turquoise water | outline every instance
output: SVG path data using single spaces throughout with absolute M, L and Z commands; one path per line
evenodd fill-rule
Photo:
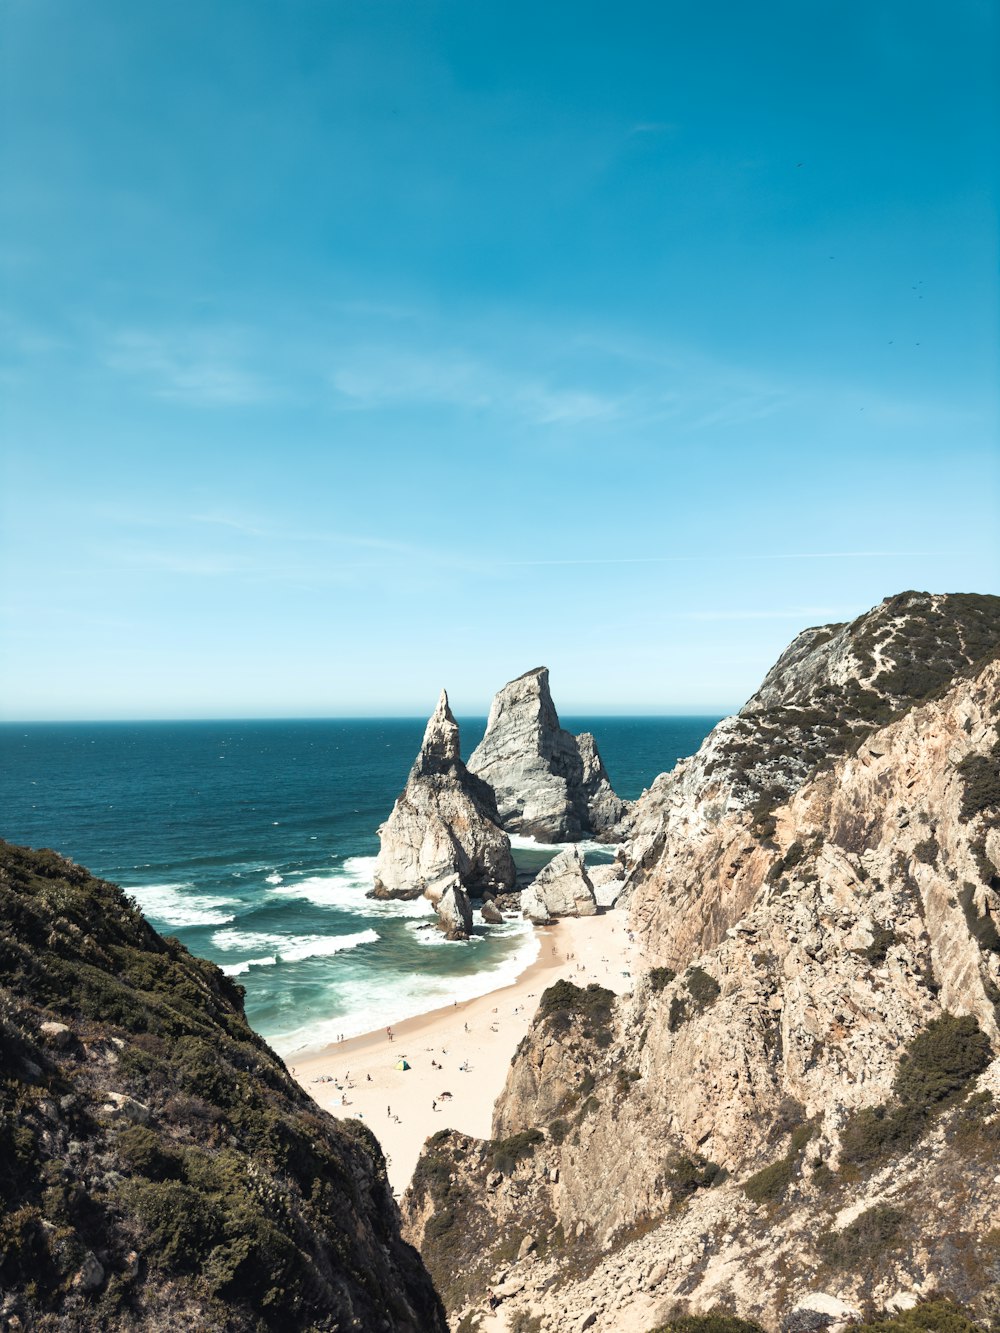
M 376 903 L 365 897 L 378 844 L 376 832 L 403 785 L 423 735 L 423 719 L 0 725 L 0 805 L 3 836 L 12 842 L 52 848 L 129 890 L 157 928 L 224 967 L 245 986 L 248 1018 L 283 1054 L 384 1025 L 452 1000 L 482 993 L 521 971 L 538 950 L 531 928 L 520 922 L 477 927 L 469 944 L 443 941 L 428 903 Z M 632 798 L 681 756 L 694 752 L 717 718 L 564 718 L 565 727 L 593 731 L 617 792 Z M 552 854 L 550 849 L 515 847 L 519 870 L 532 871 Z M 461 719 L 464 752 L 468 754 L 482 735 L 485 719 Z M 591 849 L 592 859 L 607 859 L 607 852 Z

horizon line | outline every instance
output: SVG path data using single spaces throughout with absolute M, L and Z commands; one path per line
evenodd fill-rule
M 430 715 L 427 711 L 380 713 L 332 714 L 206 715 L 160 716 L 0 718 L 0 727 L 30 726 L 155 724 L 321 722 L 365 722 L 402 721 L 425 722 Z M 737 713 L 742 705 L 722 710 L 699 705 L 667 709 L 650 706 L 637 712 L 575 707 L 562 710 L 559 716 L 568 718 L 647 719 L 684 717 L 721 719 Z M 470 721 L 487 720 L 488 712 L 474 713 L 459 709 L 455 718 Z

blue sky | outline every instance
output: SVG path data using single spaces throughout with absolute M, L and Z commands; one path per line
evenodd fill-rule
M 7 719 L 424 713 L 446 683 L 460 712 L 481 713 L 502 681 L 544 661 L 563 711 L 721 711 L 740 704 L 798 628 L 851 617 L 900 589 L 997 591 L 1000 559 L 1000 444 L 998 440 L 997 19 L 992 3 L 564 3 L 293 0 L 134 4 L 134 0 L 5 0 L 2 9 L 2 497 L 0 705 Z

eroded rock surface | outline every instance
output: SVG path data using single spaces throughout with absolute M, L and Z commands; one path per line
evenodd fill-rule
M 447 1282 L 451 1265 L 429 1223 L 446 1204 L 471 1244 L 523 1230 L 556 1238 L 546 1258 L 501 1262 L 508 1311 L 537 1318 L 544 1333 L 589 1324 L 600 1333 L 656 1327 L 673 1312 L 724 1307 L 777 1331 L 803 1312 L 856 1310 L 950 1291 L 987 1322 L 1000 1307 L 1000 1264 L 990 1249 L 1000 1200 L 996 1155 L 1000 1139 L 1000 874 L 1000 599 L 903 594 L 850 625 L 800 635 L 742 716 L 718 727 L 697 755 L 657 781 L 640 804 L 621 866 L 629 875 L 629 919 L 645 960 L 630 998 L 563 986 L 555 1006 L 543 996 L 538 1018 L 519 1049 L 495 1113 L 493 1140 L 428 1145 L 433 1171 L 418 1171 L 405 1211 L 411 1236 L 424 1239 L 434 1276 Z M 927 1088 L 965 1058 L 957 1033 L 977 1050 L 955 1092 L 921 1104 L 908 1084 L 921 1042 L 936 1052 Z M 434 1194 L 440 1179 L 449 1179 L 447 1200 Z
M 546 842 L 575 841 L 587 836 L 611 838 L 629 808 L 615 795 L 594 740 L 588 732 L 576 737 L 561 727 L 550 692 L 548 669 L 540 666 L 504 686 L 493 699 L 485 736 L 470 758 L 469 769 L 490 784 L 495 793 L 500 820 L 504 828 Z
M 509 838 L 499 824 L 495 799 L 489 785 L 468 771 L 460 756 L 459 729 L 448 704 L 444 690 L 427 726 L 421 749 L 389 819 L 379 829 L 381 845 L 374 872 L 376 897 L 410 899 L 424 895 L 437 905 L 450 888 L 477 895 L 488 889 L 496 891 L 511 887 L 516 879 Z M 456 904 L 461 914 L 461 900 L 454 896 L 448 904 L 449 922 Z
M 522 915 L 537 924 L 543 924 L 558 917 L 595 915 L 598 911 L 594 887 L 578 848 L 573 847 L 556 855 L 538 874 L 521 895 Z

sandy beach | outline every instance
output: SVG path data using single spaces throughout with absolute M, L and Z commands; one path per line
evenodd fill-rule
M 593 917 L 562 919 L 552 926 L 539 928 L 541 948 L 537 959 L 512 983 L 485 995 L 419 1016 L 380 1030 L 330 1045 L 319 1053 L 297 1055 L 289 1066 L 297 1079 L 324 1109 L 341 1118 L 360 1117 L 372 1128 L 385 1150 L 393 1190 L 401 1194 L 410 1179 L 425 1138 L 446 1127 L 480 1137 L 489 1137 L 494 1103 L 503 1087 L 510 1061 L 534 1014 L 543 991 L 562 976 L 581 986 L 594 981 L 621 994 L 631 989 L 632 951 L 623 910 L 607 909 Z M 403 1060 L 410 1066 L 405 1070 L 396 1067 Z

